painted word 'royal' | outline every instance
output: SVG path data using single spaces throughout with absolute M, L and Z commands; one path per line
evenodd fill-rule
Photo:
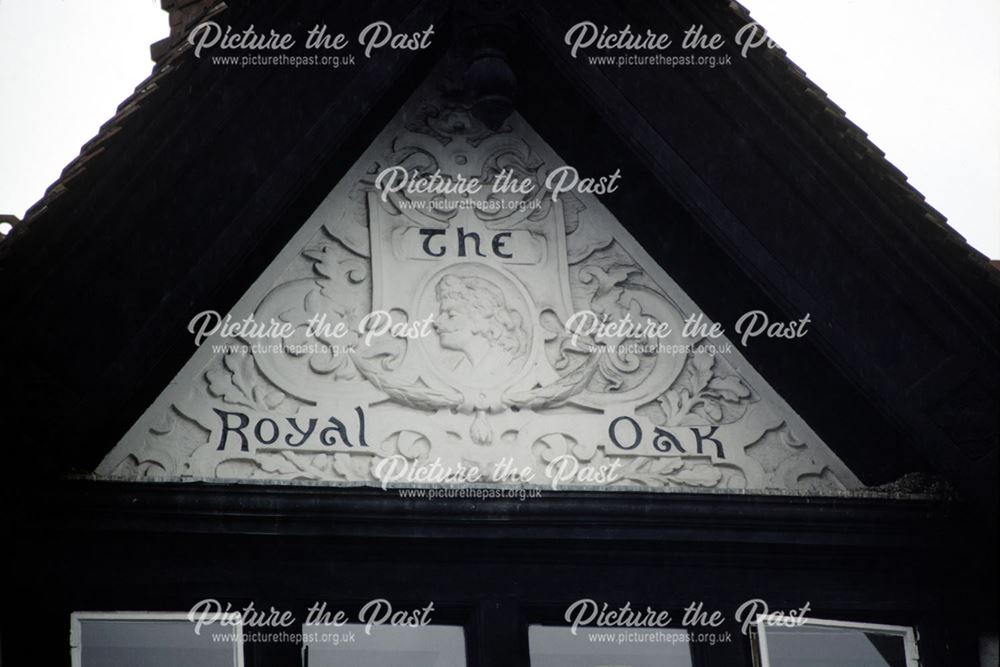
M 230 440 L 238 443 L 240 452 L 251 453 L 250 440 L 251 434 L 256 445 L 312 449 L 369 447 L 366 437 L 366 417 L 363 407 L 354 407 L 356 429 L 349 428 L 342 419 L 331 415 L 324 423 L 315 418 L 287 417 L 283 418 L 259 417 L 236 411 L 228 411 L 212 408 L 220 420 L 219 441 L 216 451 L 225 451 Z

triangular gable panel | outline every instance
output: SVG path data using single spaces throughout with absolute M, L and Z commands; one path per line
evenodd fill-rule
M 462 106 L 449 104 L 428 84 L 414 95 L 225 318 L 205 314 L 192 320 L 192 335 L 211 331 L 176 377 L 101 463 L 96 473 L 112 478 L 309 482 L 339 485 L 502 483 L 564 489 L 745 490 L 826 493 L 861 487 L 860 482 L 726 339 L 683 335 L 686 320 L 703 313 L 592 193 L 564 192 L 552 197 L 550 174 L 566 164 L 516 113 L 497 131 L 489 130 Z M 377 186 L 377 177 L 395 166 L 409 174 L 478 177 L 483 185 L 477 193 L 431 194 Z M 501 173 L 532 184 L 529 192 L 499 192 L 494 180 Z M 596 322 L 631 325 L 640 331 L 593 330 Z

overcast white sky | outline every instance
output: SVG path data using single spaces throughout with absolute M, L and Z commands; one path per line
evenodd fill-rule
M 993 259 L 1000 256 L 1000 0 L 742 0 L 797 64 L 865 131 L 890 159 L 969 242 Z M 167 16 L 156 0 L 0 0 L 0 212 L 22 216 L 119 104 L 150 71 L 149 45 L 168 34 Z
M 168 18 L 157 0 L 0 0 L 0 212 L 22 217 L 26 209 L 43 195 L 46 187 L 57 179 L 63 167 L 79 154 L 80 147 L 96 134 L 101 124 L 114 115 L 116 108 L 151 71 L 149 44 L 168 35 Z
M 742 0 L 755 19 L 764 26 L 798 66 L 834 100 L 926 197 L 972 245 L 993 259 L 1000 259 L 1000 0 Z

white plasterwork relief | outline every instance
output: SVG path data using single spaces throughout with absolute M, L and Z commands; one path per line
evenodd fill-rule
M 562 456 L 595 470 L 615 463 L 611 478 L 572 478 L 558 488 L 729 490 L 838 491 L 861 486 L 849 470 L 725 340 L 682 338 L 684 318 L 700 311 L 592 194 L 566 194 L 553 200 L 545 186 L 546 175 L 564 163 L 516 114 L 498 132 L 489 131 L 464 108 L 421 91 L 367 151 L 233 311 L 233 318 L 287 324 L 288 336 L 208 338 L 167 389 L 99 466 L 100 475 L 144 479 L 280 480 L 378 485 L 385 459 L 480 468 L 484 483 L 551 484 L 546 472 Z M 380 191 L 376 175 L 395 165 L 412 173 L 475 176 L 487 184 L 502 173 L 535 184 L 530 193 L 483 191 L 466 195 Z M 662 325 L 658 334 L 636 338 L 600 332 L 579 333 L 568 326 L 581 311 L 600 319 Z M 536 471 L 532 481 L 490 476 L 500 468 Z

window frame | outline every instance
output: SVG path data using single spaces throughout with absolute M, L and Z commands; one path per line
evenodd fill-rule
M 801 626 L 813 626 L 823 628 L 838 628 L 865 631 L 902 637 L 904 644 L 904 653 L 907 667 L 920 667 L 917 641 L 918 635 L 914 627 L 894 625 L 812 618 L 804 618 L 795 620 Z M 781 615 L 773 614 L 761 614 L 756 617 L 753 625 L 755 640 L 752 645 L 754 664 L 760 667 L 772 667 L 767 648 L 766 622 L 770 619 L 777 621 L 781 619 Z
M 467 626 L 454 623 L 432 623 L 425 626 L 383 626 L 393 632 L 400 630 L 413 630 L 451 628 L 459 630 L 461 637 L 461 658 L 464 667 L 470 667 L 470 643 L 467 633 Z M 310 667 L 311 654 L 309 650 L 311 644 L 307 644 L 304 640 L 308 628 L 320 629 L 325 626 L 321 624 L 311 624 L 299 623 L 300 633 L 303 638 L 300 649 L 303 667 Z M 337 627 L 331 632 L 341 632 L 348 628 L 363 634 L 366 623 L 354 621 Z
M 699 650 L 696 643 L 690 641 L 691 629 L 683 626 L 667 626 L 652 628 L 641 628 L 645 630 L 650 631 L 679 632 L 688 635 L 688 640 L 682 643 L 687 649 L 687 653 L 691 667 L 704 667 L 703 657 L 699 655 Z M 548 629 L 563 629 L 569 631 L 572 626 L 560 623 L 552 624 L 541 622 L 530 622 L 521 626 L 528 652 L 529 666 L 532 655 L 531 651 L 530 630 L 533 626 Z M 610 632 L 627 630 L 631 628 L 589 626 L 581 626 L 581 629 L 594 630 L 602 630 Z M 616 648 L 622 645 L 611 643 L 602 645 L 608 648 Z M 590 645 L 602 646 L 601 642 Z
M 167 621 L 181 621 L 190 622 L 187 612 L 145 611 L 76 611 L 70 613 L 70 641 L 71 667 L 85 667 L 82 662 L 82 621 L 98 621 L 107 620 L 148 622 Z M 244 651 L 244 636 L 241 614 L 234 612 L 219 614 L 219 619 L 232 624 L 231 629 L 237 636 L 237 640 L 233 642 L 233 667 L 246 667 Z

